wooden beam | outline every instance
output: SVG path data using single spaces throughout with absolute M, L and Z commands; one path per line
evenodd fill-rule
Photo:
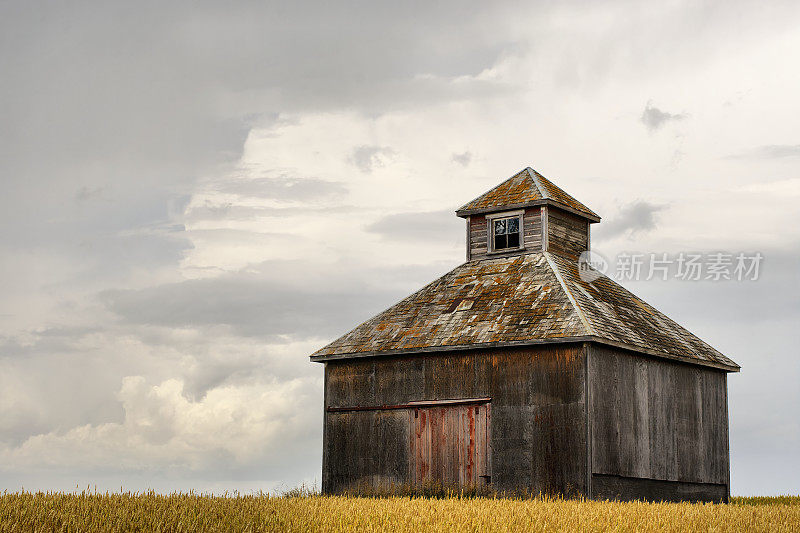
M 354 406 L 334 407 L 328 407 L 325 409 L 329 412 L 371 411 L 382 410 L 406 409 L 432 407 L 437 407 L 459 405 L 472 405 L 488 403 L 491 401 L 491 397 L 484 397 L 480 398 L 469 398 L 413 401 L 401 404 L 385 405 Z

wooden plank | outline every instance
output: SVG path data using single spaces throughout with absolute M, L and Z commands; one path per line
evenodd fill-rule
M 330 457 L 329 446 L 330 448 L 329 426 L 325 411 L 326 411 L 329 405 L 328 394 L 329 382 L 329 364 L 324 362 L 323 405 L 323 427 L 322 450 L 322 462 L 324 466 L 330 464 Z M 322 475 L 322 485 L 321 489 L 323 493 L 331 493 L 331 486 L 330 471 L 323 466 Z
M 717 370 L 638 356 L 612 348 L 593 346 L 589 369 L 590 374 L 592 471 L 597 474 L 696 483 L 727 484 L 721 468 L 728 469 L 728 454 L 725 442 L 727 414 L 719 404 L 724 391 L 724 373 Z
M 408 414 L 401 411 L 383 411 L 375 413 L 375 442 L 382 444 L 376 449 L 376 460 L 373 466 L 374 470 L 370 473 L 373 477 L 373 486 L 379 490 L 390 490 L 393 486 L 397 486 L 407 483 L 407 474 L 410 457 L 408 446 L 408 438 L 411 428 L 408 423 Z
M 470 225 L 470 218 L 472 217 L 466 216 L 466 228 L 465 232 L 466 238 L 465 236 L 466 242 L 466 261 L 470 261 L 471 257 L 471 253 L 470 234 L 471 230 Z
M 592 498 L 627 501 L 636 500 L 677 502 L 681 501 L 700 502 L 725 502 L 726 487 L 722 484 L 704 483 L 692 483 L 649 479 L 633 478 L 621 476 L 594 474 Z
M 348 368 L 355 360 L 343 360 L 328 364 L 328 408 L 325 414 L 327 439 L 323 475 L 326 493 L 354 489 L 364 483 L 378 487 L 400 477 L 410 484 L 449 480 L 459 483 L 486 483 L 484 476 L 491 476 L 491 486 L 500 491 L 544 491 L 574 494 L 586 488 L 585 437 L 584 364 L 580 343 L 483 350 L 454 351 L 414 356 L 370 358 L 368 364 Z M 446 415 L 451 428 L 442 432 L 435 418 L 429 420 L 430 410 L 455 409 L 458 416 Z M 346 410 L 347 407 L 380 407 L 388 405 L 406 407 L 401 409 Z M 449 458 L 433 446 L 437 443 L 454 448 Z M 401 417 L 407 429 L 403 434 L 397 430 L 397 417 Z M 373 383 L 353 383 L 355 379 L 373 379 Z M 395 459 L 405 449 L 406 463 Z M 441 400 L 440 404 L 419 404 L 420 401 Z M 456 403 L 460 401 L 487 400 L 492 402 Z M 371 398 L 368 403 L 355 403 L 360 398 Z M 394 443 L 386 447 L 383 441 L 388 438 Z
M 482 426 L 483 431 L 482 438 L 479 442 L 481 447 L 482 455 L 481 468 L 482 474 L 480 474 L 487 485 L 491 484 L 493 480 L 492 478 L 493 474 L 492 463 L 493 451 L 491 434 L 492 426 L 492 411 L 491 404 L 487 404 L 484 408 L 484 422 Z
M 411 480 L 418 485 L 440 483 L 445 486 L 473 487 L 479 481 L 478 472 L 484 473 L 486 466 L 488 429 L 486 416 L 488 404 L 476 405 L 454 405 L 414 408 L 414 418 L 409 420 L 414 428 L 410 449 L 413 460 Z
M 650 457 L 650 416 L 648 410 L 649 385 L 648 372 L 648 361 L 639 357 L 635 362 L 634 376 L 633 423 L 634 446 L 632 451 L 634 455 L 630 476 L 646 478 L 651 477 Z
M 575 256 L 588 249 L 589 241 L 589 226 L 586 220 L 570 214 L 556 208 L 548 207 L 546 211 L 545 229 L 548 249 L 560 254 Z

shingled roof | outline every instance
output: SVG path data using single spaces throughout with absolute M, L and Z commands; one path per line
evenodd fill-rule
M 458 209 L 455 213 L 461 217 L 492 211 L 500 207 L 509 209 L 536 205 L 552 204 L 585 217 L 593 222 L 599 222 L 600 218 L 596 213 L 564 191 L 529 166 L 487 192 Z
M 733 371 L 739 371 L 738 365 L 666 316 L 605 276 L 590 282 L 581 280 L 576 262 L 548 252 L 539 252 L 514 256 L 466 262 L 313 354 L 312 360 L 320 361 L 381 354 L 400 354 L 473 348 L 525 345 L 542 343 L 595 341 L 655 356 Z

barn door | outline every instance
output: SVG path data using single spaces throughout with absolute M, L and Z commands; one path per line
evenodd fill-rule
M 487 485 L 490 481 L 490 455 L 489 451 L 490 403 L 483 404 L 413 407 L 409 410 L 410 422 L 410 478 L 415 485 L 420 486 L 439 484 L 446 486 L 479 487 Z

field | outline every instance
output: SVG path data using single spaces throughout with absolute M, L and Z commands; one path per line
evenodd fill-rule
M 264 495 L 205 496 L 194 494 L 161 495 L 150 493 L 104 494 L 85 492 L 75 494 L 53 493 L 0 493 L 0 532 L 39 531 L 348 531 L 356 530 L 416 532 L 422 530 L 445 531 L 636 531 L 649 530 L 672 531 L 800 531 L 800 496 L 769 498 L 734 498 L 730 505 L 674 503 L 600 502 L 543 498 L 525 499 L 481 498 L 415 498 L 401 497 L 379 498 L 329 497 L 311 495 L 287 495 L 279 497 Z

